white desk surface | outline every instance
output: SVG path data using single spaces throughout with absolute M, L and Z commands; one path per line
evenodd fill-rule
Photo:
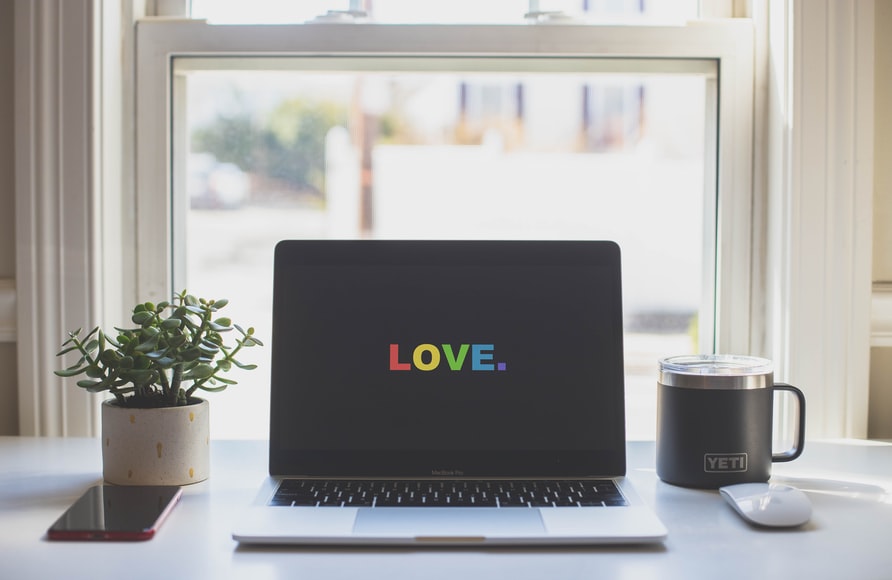
M 663 484 L 654 474 L 653 442 L 630 442 L 628 475 L 644 500 L 652 506 L 670 531 L 665 544 L 639 547 L 467 549 L 443 548 L 241 548 L 229 536 L 234 519 L 252 500 L 267 470 L 265 441 L 212 441 L 211 479 L 186 488 L 184 497 L 152 541 L 132 543 L 46 541 L 45 530 L 84 490 L 102 479 L 99 440 L 0 437 L 0 579 L 80 578 L 167 578 L 171 579 L 238 578 L 387 578 L 459 579 L 484 578 L 630 578 L 636 580 L 652 578 L 810 578 L 892 578 L 892 444 L 856 441 L 810 442 L 799 461 L 774 466 L 774 481 L 788 482 L 806 491 L 814 506 L 813 520 L 802 529 L 791 531 L 756 529 L 743 522 L 714 491 L 691 490 Z

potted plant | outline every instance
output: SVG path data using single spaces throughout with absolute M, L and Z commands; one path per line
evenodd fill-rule
M 173 303 L 143 303 L 135 305 L 131 319 L 136 328 L 118 329 L 114 338 L 97 327 L 81 337 L 81 330 L 71 331 L 58 356 L 74 352 L 81 355 L 75 364 L 55 373 L 62 377 L 87 376 L 76 385 L 93 393 L 108 391 L 114 397 L 102 403 L 103 478 L 109 483 L 141 485 L 153 484 L 180 485 L 202 481 L 209 476 L 209 441 L 208 402 L 195 396 L 198 390 L 215 392 L 237 383 L 220 375 L 236 367 L 249 371 L 257 365 L 240 363 L 235 357 L 242 349 L 263 344 L 254 336 L 254 328 L 245 329 L 215 314 L 229 302 L 225 299 L 209 300 L 188 295 L 185 290 L 173 297 Z M 223 335 L 234 330 L 238 334 L 233 344 L 224 343 Z

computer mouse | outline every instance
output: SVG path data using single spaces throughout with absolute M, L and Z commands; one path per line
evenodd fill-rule
M 719 491 L 726 501 L 747 521 L 760 526 L 777 527 L 793 527 L 802 525 L 809 521 L 812 513 L 811 502 L 802 491 L 787 485 L 771 483 L 746 483 L 721 487 Z

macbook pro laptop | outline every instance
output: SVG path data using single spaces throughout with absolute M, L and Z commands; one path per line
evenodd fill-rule
M 638 498 L 626 478 L 620 251 L 615 243 L 593 241 L 282 241 L 275 250 L 269 474 L 255 502 L 237 523 L 232 536 L 241 543 L 334 544 L 577 544 L 661 542 L 667 529 Z

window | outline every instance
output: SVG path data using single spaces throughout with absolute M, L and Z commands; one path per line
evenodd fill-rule
M 627 392 L 627 427 L 631 438 L 653 437 L 656 359 L 693 350 L 733 350 L 749 333 L 749 248 L 752 81 L 751 52 L 745 25 L 637 28 L 577 26 L 391 26 L 381 35 L 381 25 L 313 25 L 278 27 L 216 27 L 200 23 L 142 23 L 139 30 L 138 85 L 151 88 L 139 92 L 138 210 L 141 223 L 160 223 L 170 234 L 159 239 L 157 230 L 139 232 L 140 295 L 159 300 L 180 285 L 213 296 L 222 292 L 233 301 L 230 314 L 263 328 L 268 312 L 272 242 L 281 237 L 569 237 L 618 239 L 625 250 Z M 239 421 L 215 420 L 216 437 L 266 437 L 265 377 L 254 374 L 215 401 L 215 415 L 238 414 Z M 298 144 L 299 122 L 315 120 L 313 138 Z M 258 418 L 244 431 L 231 430 L 252 413 Z M 237 264 L 238 274 L 225 273 L 229 264 Z M 247 305 L 244 315 L 235 311 L 236 304 Z M 244 299 L 235 280 L 244 280 Z M 276 155 L 293 161 L 276 165 Z

